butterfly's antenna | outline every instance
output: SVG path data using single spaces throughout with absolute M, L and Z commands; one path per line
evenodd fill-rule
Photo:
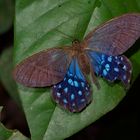
M 64 38 L 66 38 L 70 40 L 70 39 L 73 40 L 75 39 L 71 36 L 67 34 L 66 34 L 63 32 L 57 29 L 55 29 L 56 31 L 62 34 Z

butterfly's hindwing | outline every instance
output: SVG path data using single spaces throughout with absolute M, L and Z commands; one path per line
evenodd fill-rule
M 90 92 L 90 87 L 87 81 L 86 81 L 84 76 L 80 69 L 80 68 L 76 59 L 73 59 L 71 63 L 63 81 L 57 84 L 52 87 L 52 95 L 54 100 L 61 106 L 66 109 L 67 109 L 72 112 L 78 112 L 82 110 L 82 109 L 86 107 L 86 105 L 90 103 L 92 98 L 91 91 Z
M 126 57 L 122 55 L 123 56 L 111 56 L 100 53 L 94 52 L 89 51 L 91 52 L 88 52 L 89 57 L 91 62 L 92 68 L 94 69 L 96 74 L 103 77 L 109 81 L 115 81 L 116 79 L 120 80 L 127 86 L 129 84 L 131 77 L 132 68 L 131 63 Z

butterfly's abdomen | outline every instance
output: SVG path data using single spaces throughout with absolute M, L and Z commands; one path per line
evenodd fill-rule
M 78 60 L 80 67 L 81 68 L 83 73 L 85 74 L 89 74 L 90 72 L 90 67 L 89 62 L 87 56 L 83 53 L 81 53 L 80 55 L 79 53 Z

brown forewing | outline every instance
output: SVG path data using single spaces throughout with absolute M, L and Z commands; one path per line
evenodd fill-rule
M 127 49 L 131 47 L 140 36 L 140 13 L 128 13 L 130 14 L 125 14 L 121 16 L 115 18 L 109 21 L 98 27 L 87 35 L 85 39 L 86 42 L 87 40 L 88 48 L 89 49 L 96 51 L 102 52 L 109 55 L 118 55 L 124 53 Z
M 50 86 L 55 84 L 61 81 L 64 77 L 71 60 L 70 56 L 67 51 L 62 50 L 64 49 L 56 48 L 57 49 L 53 48 L 55 49 L 50 49 L 46 51 L 43 51 L 33 55 L 30 57 L 26 59 L 16 66 L 13 73 L 14 77 L 15 80 L 21 84 L 22 84 L 29 87 L 39 87 Z

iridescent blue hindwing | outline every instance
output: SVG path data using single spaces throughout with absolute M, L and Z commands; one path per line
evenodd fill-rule
M 120 80 L 127 86 L 129 84 L 131 77 L 132 68 L 131 63 L 126 57 L 122 55 L 123 56 L 111 56 L 104 54 L 96 52 L 90 51 L 88 51 L 88 55 L 90 59 L 92 67 L 97 75 L 101 76 L 110 81 L 115 81 L 116 79 Z
M 86 107 L 86 105 L 90 103 L 92 98 L 91 91 L 90 92 L 90 87 L 83 74 L 81 71 L 76 58 L 74 59 L 73 59 L 71 63 L 63 81 L 57 84 L 52 87 L 52 95 L 54 100 L 61 106 L 66 109 L 67 109 L 72 112 L 78 112 L 82 110 L 82 109 Z

